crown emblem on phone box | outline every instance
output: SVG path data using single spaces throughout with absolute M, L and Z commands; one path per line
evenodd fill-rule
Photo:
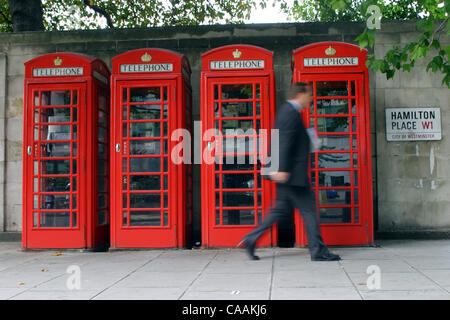
M 62 63 L 62 58 L 61 60 L 58 56 L 54 61 L 54 65 L 56 66 L 60 66 Z
M 153 59 L 152 58 L 148 53 L 144 53 L 146 54 L 142 55 L 141 60 L 144 62 L 149 62 Z
M 242 53 L 242 52 L 237 49 L 232 53 L 234 58 L 237 59 L 241 57 Z

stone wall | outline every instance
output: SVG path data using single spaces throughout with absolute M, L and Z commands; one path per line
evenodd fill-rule
M 291 80 L 290 57 L 292 50 L 307 44 L 323 41 L 341 41 L 353 43 L 355 38 L 365 27 L 362 23 L 303 23 L 297 24 L 230 25 L 210 26 L 58 32 L 35 32 L 0 35 L 0 231 L 21 231 L 22 176 L 22 139 L 24 62 L 42 54 L 53 52 L 75 52 L 84 53 L 101 58 L 110 66 L 112 57 L 132 49 L 151 47 L 171 49 L 187 55 L 191 63 L 193 92 L 194 120 L 199 120 L 199 92 L 201 61 L 201 54 L 211 49 L 228 44 L 248 44 L 260 46 L 273 51 L 276 82 L 277 104 L 283 102 L 285 91 Z M 370 72 L 371 122 L 375 224 L 383 231 L 441 229 L 450 227 L 450 215 L 446 210 L 449 201 L 445 195 L 450 193 L 448 163 L 450 148 L 445 132 L 450 123 L 445 119 L 449 112 L 449 90 L 440 85 L 441 76 L 425 72 L 423 65 L 409 73 L 401 73 L 392 81 L 387 81 L 383 76 Z M 386 143 L 384 112 L 385 107 L 399 107 L 440 106 L 443 122 L 443 140 L 438 142 L 398 143 Z M 383 24 L 376 40 L 375 52 L 382 55 L 392 44 L 417 37 L 414 22 L 390 22 Z M 194 222 L 196 235 L 200 233 L 200 167 L 194 165 L 194 212 Z M 434 159 L 434 165 L 430 165 L 430 159 Z
M 450 228 L 450 161 L 450 146 L 449 139 L 450 119 L 450 89 L 441 85 L 443 75 L 426 71 L 426 66 L 430 59 L 423 59 L 418 61 L 412 72 L 398 72 L 393 79 L 388 81 L 380 74 L 375 75 L 376 123 L 376 129 L 378 198 L 379 230 L 384 232 L 444 230 Z M 440 107 L 441 111 L 442 141 L 387 142 L 386 137 L 385 109 L 395 107 Z M 413 41 L 417 41 L 417 34 L 410 29 L 399 26 L 398 30 L 386 30 L 376 37 L 375 53 L 377 57 L 382 56 L 394 45 L 403 44 Z M 441 37 L 442 46 L 450 45 L 450 37 Z

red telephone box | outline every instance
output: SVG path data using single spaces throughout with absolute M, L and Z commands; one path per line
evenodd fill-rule
M 365 64 L 367 52 L 354 45 L 337 42 L 321 42 L 301 47 L 293 52 L 293 82 L 308 82 L 312 90 L 312 101 L 310 107 L 303 112 L 303 118 L 307 126 L 315 127 L 322 147 L 317 152 L 311 153 L 309 174 L 312 188 L 315 193 L 322 235 L 327 245 L 366 245 L 373 244 L 373 216 L 371 150 L 368 70 Z M 302 246 L 307 244 L 306 232 L 300 217 L 296 213 L 295 218 L 296 244 Z
M 111 248 L 143 248 L 184 247 L 189 239 L 192 222 L 192 167 L 189 161 L 178 163 L 179 157 L 187 156 L 190 151 L 185 148 L 180 155 L 176 149 L 180 142 L 176 129 L 184 129 L 186 133 L 191 131 L 192 117 L 192 94 L 190 82 L 191 69 L 187 56 L 163 49 L 139 49 L 124 53 L 113 58 L 112 91 L 111 154 L 111 192 L 112 196 L 111 207 Z M 172 153 L 176 154 L 177 161 L 172 161 Z
M 215 161 L 210 161 L 203 157 L 201 167 L 202 217 L 202 245 L 208 247 L 234 247 L 250 231 L 261 222 L 270 203 L 273 186 L 271 182 L 261 179 L 261 150 L 258 146 L 262 135 L 261 129 L 267 130 L 269 138 L 274 115 L 275 99 L 275 90 L 273 66 L 273 53 L 262 48 L 245 45 L 230 45 L 211 50 L 202 55 L 201 91 L 202 154 L 208 153 Z M 259 239 L 257 246 L 267 246 L 271 244 L 272 233 L 269 232 Z M 219 130 L 211 134 L 212 130 Z
M 23 248 L 92 248 L 107 245 L 109 240 L 109 177 L 108 173 L 109 153 L 109 79 L 110 73 L 105 63 L 99 59 L 73 53 L 52 53 L 35 58 L 25 63 L 24 100 L 23 199 L 23 225 L 22 242 Z

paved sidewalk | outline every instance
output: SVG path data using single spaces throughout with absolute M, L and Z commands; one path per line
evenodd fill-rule
M 417 241 L 413 240 L 378 241 L 378 248 L 347 247 L 332 248 L 333 252 L 340 254 L 344 260 L 337 262 L 311 262 L 306 248 L 275 248 L 259 249 L 260 261 L 248 261 L 243 249 L 118 251 L 97 253 L 89 252 L 63 251 L 61 255 L 54 251 L 22 252 L 19 243 L 0 243 L 0 299 L 211 299 L 345 299 L 450 299 L 450 240 Z M 377 265 L 381 271 L 381 289 L 370 290 L 367 285 L 369 275 L 365 272 L 370 265 Z M 81 273 L 81 290 L 68 290 L 67 283 L 73 275 L 66 272 L 69 266 L 78 266 Z

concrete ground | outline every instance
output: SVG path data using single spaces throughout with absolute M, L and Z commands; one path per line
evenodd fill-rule
M 345 299 L 450 299 L 450 240 L 393 240 L 376 242 L 380 247 L 347 247 L 332 248 L 332 252 L 340 254 L 344 260 L 337 262 L 311 262 L 306 248 L 275 248 L 257 249 L 261 261 L 248 261 L 243 249 L 173 250 L 122 251 L 104 252 L 53 251 L 23 252 L 18 242 L 0 243 L 0 299 L 165 299 L 249 299 Z M 366 269 L 370 266 L 381 273 L 368 274 Z M 375 287 L 378 283 L 375 279 L 381 279 L 379 288 Z

